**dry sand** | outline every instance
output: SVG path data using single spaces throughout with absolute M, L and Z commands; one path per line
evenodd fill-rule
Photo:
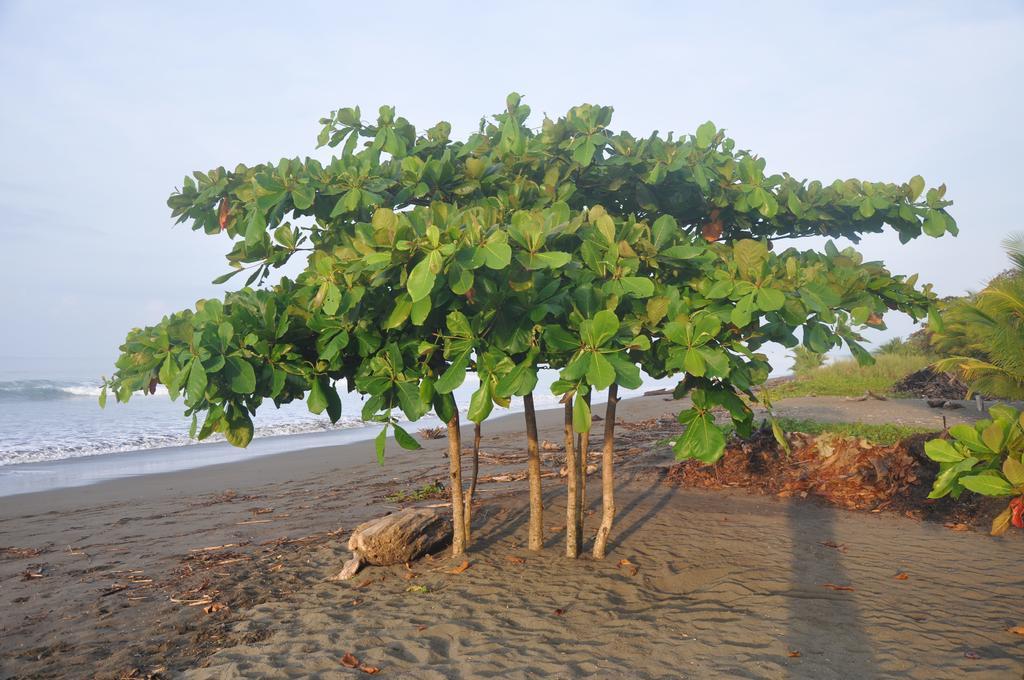
M 619 516 L 606 562 L 562 558 L 564 515 L 562 482 L 546 478 L 548 543 L 541 555 L 526 552 L 524 483 L 483 485 L 469 569 L 454 575 L 444 554 L 406 567 L 368 568 L 348 584 L 323 580 L 342 565 L 348 531 L 361 521 L 399 507 L 383 497 L 444 476 L 443 441 L 427 442 L 422 452 L 392 455 L 383 470 L 373 462 L 370 443 L 263 457 L 246 462 L 0 499 L 0 546 L 23 549 L 0 554 L 0 677 L 115 677 L 128 673 L 205 678 L 364 676 L 339 663 L 346 652 L 381 670 L 380 677 L 798 677 L 802 678 L 943 677 L 1020 678 L 1024 675 L 1024 638 L 1005 629 L 1024 624 L 1024 541 L 1018 532 L 999 539 L 886 514 L 849 513 L 811 502 L 669 488 L 657 474 L 670 462 L 664 447 L 650 445 L 657 431 L 622 428 Z M 784 415 L 867 422 L 934 423 L 940 416 L 915 402 L 853 402 L 819 399 L 783 401 Z M 520 420 L 514 417 L 488 424 L 482 448 L 494 462 L 482 474 L 520 470 Z M 675 409 L 658 396 L 620 403 L 623 421 L 648 419 Z M 560 412 L 540 413 L 541 437 L 558 442 Z M 951 423 L 976 416 L 965 409 L 947 413 Z M 597 509 L 596 477 L 591 476 L 590 508 Z M 588 536 L 596 528 L 598 513 L 587 517 Z M 557 454 L 550 454 L 545 469 L 557 470 Z

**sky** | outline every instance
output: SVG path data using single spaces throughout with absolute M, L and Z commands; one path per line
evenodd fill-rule
M 931 186 L 946 182 L 960 237 L 921 238 L 903 247 L 892 233 L 866 238 L 859 249 L 899 273 L 917 273 L 943 296 L 975 290 L 1008 265 L 999 242 L 1011 232 L 1024 230 L 1017 205 L 1024 138 L 1024 5 L 1019 2 L 773 3 L 598 2 L 430 3 L 263 2 L 83 3 L 0 1 L 0 262 L 0 357 L 114 359 L 127 330 L 222 292 L 209 281 L 226 270 L 227 240 L 173 225 L 165 199 L 190 171 L 313 155 L 320 116 L 338 107 L 360 105 L 367 114 L 388 103 L 421 129 L 447 119 L 460 137 L 474 130 L 481 115 L 501 111 L 508 91 L 520 91 L 538 119 L 584 102 L 615 106 L 613 130 L 691 132 L 709 118 L 745 147 L 768 159 L 768 169 L 827 182 L 840 178 L 901 182 L 921 173 Z M 913 330 L 906 320 L 890 319 L 890 336 Z

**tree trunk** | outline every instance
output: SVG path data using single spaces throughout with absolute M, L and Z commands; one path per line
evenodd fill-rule
M 466 541 L 466 526 L 464 516 L 464 504 L 461 467 L 461 444 L 460 421 L 457 408 L 454 414 L 447 424 L 448 442 L 448 451 L 450 467 L 450 478 L 449 482 L 452 502 L 453 525 L 452 556 L 460 556 L 465 553 Z
M 615 515 L 614 488 L 614 432 L 616 415 L 617 393 L 617 384 L 613 383 L 609 388 L 604 427 L 604 437 L 602 455 L 602 499 L 603 510 L 601 523 L 597 532 L 593 549 L 593 558 L 598 559 L 604 559 L 606 552 L 606 548 Z
M 540 461 L 537 427 L 533 396 L 531 392 L 523 397 L 527 437 L 529 492 L 530 513 L 528 547 L 532 551 L 542 551 L 544 538 L 543 523 L 543 508 Z
M 471 525 L 472 527 L 472 505 L 475 492 L 477 486 L 479 467 L 479 458 L 481 434 L 481 423 L 474 423 L 474 435 L 472 457 L 472 470 L 471 481 L 464 499 L 465 540 L 468 547 L 471 543 L 472 537 Z
M 573 424 L 573 408 L 572 399 L 567 399 L 564 410 L 565 447 L 566 457 L 567 479 L 566 541 L 566 556 L 570 558 L 577 558 L 582 546 L 582 537 L 579 531 L 578 499 L 579 487 L 578 462 L 575 447 Z

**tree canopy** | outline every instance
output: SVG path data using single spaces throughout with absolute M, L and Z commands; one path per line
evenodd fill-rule
M 922 319 L 934 304 L 930 287 L 916 288 L 916 276 L 897 275 L 828 240 L 823 252 L 785 248 L 779 242 L 814 236 L 849 239 L 893 229 L 901 241 L 956 232 L 944 186 L 928 189 L 919 175 L 902 184 L 846 180 L 825 184 L 767 172 L 765 160 L 739 147 L 710 121 L 690 135 L 634 135 L 610 129 L 612 108 L 585 104 L 530 128 L 530 108 L 511 93 L 504 112 L 482 119 L 477 132 L 457 141 L 444 121 L 422 132 L 387 106 L 368 124 L 358 107 L 338 109 L 320 121 L 319 145 L 341 150 L 327 162 L 309 158 L 193 173 L 167 201 L 173 216 L 197 230 L 230 238 L 229 271 L 217 283 L 247 272 L 246 287 L 129 333 L 108 386 L 121 402 L 164 383 L 173 399 L 181 395 L 199 439 L 220 431 L 233 445 L 246 446 L 254 433 L 251 416 L 268 400 L 277 405 L 304 398 L 311 411 L 340 418 L 339 385 L 367 396 L 361 417 L 385 423 L 376 446 L 381 457 L 388 427 L 407 449 L 419 446 L 398 423 L 398 411 L 413 421 L 432 411 L 449 422 L 456 408 L 452 393 L 472 370 L 481 378 L 466 415 L 477 424 L 512 397 L 532 394 L 540 367 L 560 370 L 552 389 L 571 405 L 576 432 L 591 428 L 587 393 L 614 385 L 638 387 L 641 369 L 653 377 L 680 376 L 677 395 L 693 397 L 679 418 L 688 427 L 675 446 L 678 456 L 713 461 L 721 455 L 725 439 L 711 412 L 723 407 L 742 433 L 752 426 L 751 399 L 772 368 L 759 348 L 770 341 L 822 353 L 845 344 L 860 361 L 872 361 L 858 331 L 883 327 L 883 314 L 894 309 Z M 271 273 L 301 252 L 307 265 L 300 275 L 268 285 Z

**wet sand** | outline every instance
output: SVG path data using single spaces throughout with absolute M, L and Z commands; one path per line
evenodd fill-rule
M 1005 629 L 1024 624 L 1024 544 L 1019 531 L 1000 539 L 885 514 L 851 513 L 804 501 L 670 488 L 658 474 L 672 462 L 665 446 L 654 445 L 655 431 L 620 428 L 620 512 L 606 562 L 562 558 L 564 483 L 545 478 L 548 544 L 540 555 L 525 551 L 525 482 L 482 484 L 469 569 L 455 575 L 445 554 L 405 567 L 368 568 L 347 584 L 324 581 L 346 559 L 347 532 L 360 522 L 400 507 L 385 496 L 445 477 L 444 441 L 426 441 L 421 452 L 391 451 L 384 469 L 375 464 L 370 442 L 263 457 L 250 461 L 108 482 L 78 488 L 0 498 L 0 546 L 20 550 L 0 552 L 0 668 L 2 677 L 117 677 L 122 674 L 203 677 L 363 677 L 339 662 L 348 652 L 386 677 L 939 677 L 1020 678 L 1024 672 L 1024 638 Z M 828 420 L 928 424 L 939 415 L 915 402 L 858 403 L 819 399 L 783 401 L 784 416 L 803 417 L 812 409 L 843 415 Z M 488 423 L 483 443 L 484 475 L 521 470 L 521 416 Z M 656 418 L 679 407 L 657 396 L 621 402 L 620 417 L 626 422 Z M 540 412 L 541 438 L 559 442 L 561 412 Z M 591 475 L 587 537 L 598 522 L 597 476 Z M 951 423 L 976 416 L 964 409 L 947 413 Z M 557 472 L 557 454 L 548 455 L 545 470 Z

